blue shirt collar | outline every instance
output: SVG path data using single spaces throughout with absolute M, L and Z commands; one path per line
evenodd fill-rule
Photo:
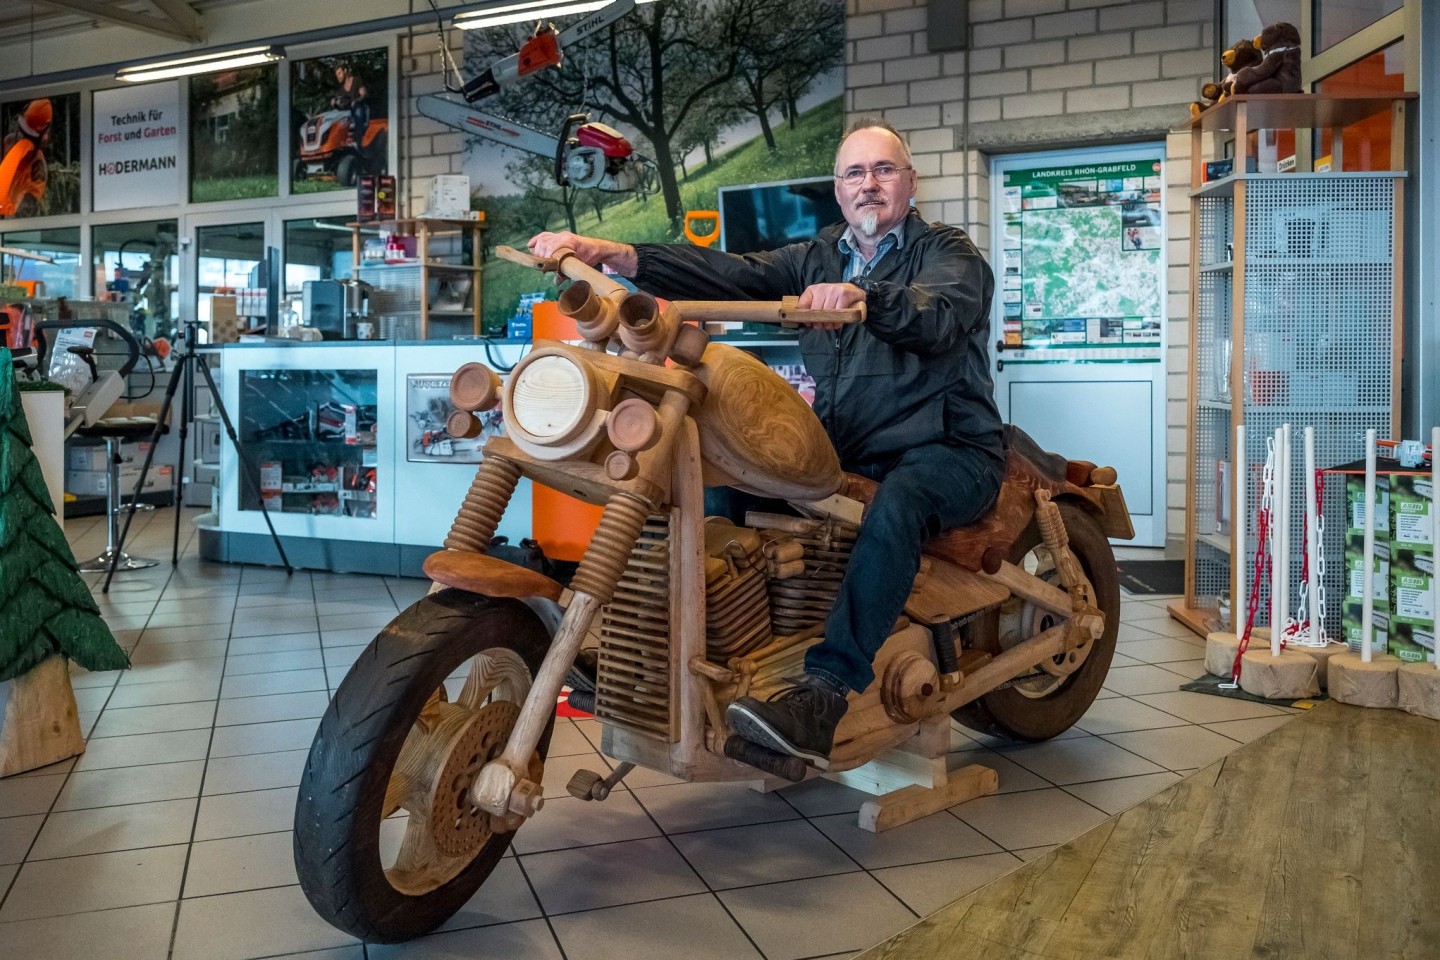
M 847 258 L 846 280 L 867 273 L 870 268 L 891 250 L 904 248 L 904 219 L 884 234 L 877 243 L 875 256 L 869 260 L 865 260 L 856 240 L 853 227 L 848 226 L 837 242 L 840 253 Z

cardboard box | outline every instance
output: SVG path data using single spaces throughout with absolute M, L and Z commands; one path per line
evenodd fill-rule
M 79 471 L 104 471 L 108 469 L 108 457 L 106 445 L 80 445 L 69 447 L 66 463 L 66 470 L 70 472 Z M 122 457 L 124 457 L 122 444 Z
M 1361 645 L 1363 606 L 1363 532 L 1347 531 L 1345 551 L 1346 594 L 1342 602 L 1342 632 L 1347 644 L 1353 652 L 1359 652 Z M 1390 610 L 1390 544 L 1377 536 L 1372 567 L 1372 593 L 1375 629 L 1372 639 L 1372 650 L 1377 653 L 1385 652 Z
M 1433 501 L 1432 478 L 1422 475 L 1396 475 L 1391 478 L 1388 527 L 1392 546 L 1430 553 L 1434 552 L 1432 507 Z
M 65 485 L 66 491 L 77 496 L 106 496 L 109 489 L 109 471 L 73 471 L 67 474 Z M 168 464 L 152 464 L 143 488 L 145 493 L 172 489 L 173 466 Z M 122 496 L 128 496 L 134 489 L 140 474 L 139 464 L 126 464 L 121 466 L 119 484 Z
M 1364 499 L 1365 479 L 1363 474 L 1347 474 L 1346 479 L 1347 533 L 1363 533 L 1364 525 Z M 1391 477 L 1380 473 L 1376 478 L 1376 502 L 1374 516 L 1375 537 L 1377 542 L 1384 540 L 1388 542 L 1390 529 L 1390 502 Z
M 1433 553 L 1397 548 L 1394 553 L 1388 577 L 1391 633 L 1388 652 L 1406 661 L 1424 662 L 1434 647 L 1435 614 L 1433 596 L 1435 567 Z

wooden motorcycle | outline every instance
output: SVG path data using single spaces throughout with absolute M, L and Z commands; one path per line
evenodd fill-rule
M 876 681 L 851 697 L 826 768 L 820 771 L 742 740 L 726 728 L 724 708 L 740 695 L 766 696 L 800 670 L 806 648 L 817 642 L 875 484 L 844 473 L 818 419 L 793 388 L 760 361 L 681 320 L 859 321 L 864 311 L 796 311 L 793 303 L 671 302 L 629 291 L 565 253 L 545 263 L 503 248 L 501 254 L 571 278 L 558 306 L 577 323 L 585 345 L 539 342 L 504 381 L 482 364 L 465 364 L 453 376 L 451 434 L 476 436 L 477 415 L 502 401 L 506 435 L 492 439 L 442 550 L 425 561 L 433 592 L 398 616 L 363 652 L 340 685 L 319 727 L 300 786 L 294 833 L 295 861 L 302 888 L 321 917 L 352 935 L 374 941 L 400 941 L 434 929 L 468 901 L 508 849 L 515 831 L 542 809 L 545 759 L 561 688 L 602 723 L 602 751 L 618 763 L 609 775 L 580 770 L 566 786 L 575 798 L 601 801 L 636 764 L 689 781 L 757 781 L 762 789 L 821 774 L 877 795 L 860 813 L 862 826 L 879 831 L 996 789 L 994 770 L 946 770 L 951 717 L 980 732 L 1039 741 L 1062 733 L 1086 711 L 1101 687 L 1113 655 L 1120 600 L 1110 538 L 1134 535 L 1113 470 L 1044 453 L 1022 432 L 1007 429 L 1007 478 L 991 515 L 930 542 L 903 616 L 875 659 Z M 569 587 L 485 553 L 521 476 L 605 508 Z M 788 501 L 800 515 L 750 513 L 743 526 L 703 515 L 703 488 L 720 484 Z

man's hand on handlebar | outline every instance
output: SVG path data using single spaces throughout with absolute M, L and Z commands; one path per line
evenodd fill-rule
M 852 283 L 818 283 L 807 287 L 801 294 L 796 304 L 797 309 L 832 310 L 846 310 L 866 302 L 866 292 Z M 843 324 L 836 323 L 810 323 L 811 328 L 825 330 L 838 330 Z
M 592 237 L 582 236 L 568 231 L 554 232 L 545 231 L 536 235 L 529 240 L 527 246 L 534 256 L 544 259 L 551 259 L 558 250 L 569 249 L 583 262 L 591 266 L 607 265 L 617 274 L 624 277 L 633 277 L 638 269 L 636 249 L 631 245 Z

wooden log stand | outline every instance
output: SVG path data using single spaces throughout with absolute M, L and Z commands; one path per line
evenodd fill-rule
M 854 769 L 828 775 L 830 779 L 874 796 L 862 805 L 857 819 L 860 828 L 873 833 L 883 832 L 975 798 L 993 793 L 998 789 L 998 776 L 995 770 L 976 763 L 954 771 L 948 770 L 946 761 L 949 745 L 950 719 L 947 714 L 921 722 L 915 735 L 897 747 Z
M 0 760 L 0 777 L 10 776 L 64 760 L 84 753 L 85 745 L 78 718 L 78 710 L 70 682 L 67 662 L 62 656 L 50 656 L 24 675 L 0 685 Z

